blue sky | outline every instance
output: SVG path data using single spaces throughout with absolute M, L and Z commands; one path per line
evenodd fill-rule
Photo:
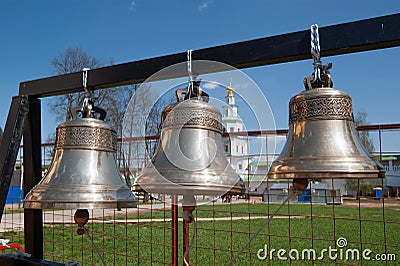
M 69 1 L 39 0 L 1 0 L 0 5 L 0 59 L 0 84 L 2 96 L 0 100 L 0 126 L 4 128 L 12 96 L 18 94 L 19 82 L 50 76 L 54 73 L 49 61 L 69 47 L 79 46 L 90 55 L 99 59 L 106 64 L 112 57 L 116 63 L 120 63 L 218 45 L 307 29 L 316 22 L 320 27 L 357 20 L 397 13 L 400 11 L 400 1 L 392 0 L 336 1 L 296 1 L 282 0 L 278 1 L 258 0 L 239 1 L 219 0 L 202 1 L 198 0 L 138 0 L 132 1 L 122 0 L 106 1 L 102 0 Z M 354 111 L 367 111 L 369 123 L 398 123 L 400 111 L 399 107 L 400 91 L 398 79 L 399 71 L 400 48 L 388 49 L 326 58 L 322 58 L 324 63 L 333 62 L 332 74 L 336 88 L 347 92 L 353 97 Z M 243 70 L 263 91 L 271 107 L 277 128 L 286 128 L 288 119 L 288 102 L 291 97 L 303 90 L 302 79 L 313 71 L 311 59 L 303 61 L 248 69 Z M 56 127 L 57 123 L 47 106 L 49 98 L 42 101 L 43 142 Z M 391 150 L 400 150 L 394 136 L 390 142 L 383 143 Z

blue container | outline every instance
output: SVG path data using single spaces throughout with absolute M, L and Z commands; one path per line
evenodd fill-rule
M 301 195 L 298 196 L 298 202 L 307 203 L 311 202 L 311 191 L 310 189 L 306 189 L 302 191 Z
M 20 193 L 20 187 L 18 186 L 10 186 L 8 192 L 6 200 L 6 204 L 15 204 L 20 203 L 20 198 L 21 194 L 23 197 L 24 193 L 22 188 L 22 193 Z
M 382 188 L 374 188 L 375 196 L 376 199 L 382 199 Z

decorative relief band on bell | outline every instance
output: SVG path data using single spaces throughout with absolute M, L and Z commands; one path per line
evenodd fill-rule
M 174 127 L 193 127 L 206 128 L 217 131 L 222 133 L 221 114 L 204 110 L 195 110 L 181 109 L 179 110 L 171 110 L 168 114 L 163 122 L 163 129 Z
M 101 150 L 115 152 L 116 150 L 116 137 L 115 132 L 109 129 L 92 127 L 78 127 L 59 127 L 57 130 L 56 148 L 75 148 L 85 149 L 83 148 Z
M 352 101 L 350 97 L 331 97 L 333 96 L 325 97 L 321 97 L 307 99 L 295 99 L 291 101 L 289 110 L 290 114 L 289 122 L 291 123 L 296 122 L 308 120 L 346 120 L 353 121 Z

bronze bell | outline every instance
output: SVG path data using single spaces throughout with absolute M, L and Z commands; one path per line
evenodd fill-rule
M 345 92 L 332 88 L 332 83 L 329 73 L 325 67 L 325 73 L 321 82 L 310 76 L 305 79 L 306 90 L 295 96 L 289 102 L 289 132 L 285 146 L 279 156 L 272 164 L 268 174 L 269 178 L 305 179 L 348 178 L 385 178 L 385 172 L 383 166 L 365 150 L 355 130 L 351 97 Z
M 82 118 L 75 118 L 61 124 L 57 127 L 56 134 L 55 153 L 51 165 L 47 174 L 27 195 L 24 202 L 24 208 L 41 209 L 82 209 L 105 208 L 120 208 L 135 207 L 137 202 L 129 187 L 123 182 L 116 164 L 116 132 L 103 121 L 106 114 L 104 110 L 94 106 L 89 102 L 89 107 L 82 111 Z M 99 119 L 94 116 L 96 112 L 101 115 Z
M 135 181 L 134 187 L 136 191 L 146 191 L 150 193 L 181 194 L 187 194 L 191 195 L 202 194 L 207 195 L 240 194 L 244 193 L 244 186 L 243 181 L 237 173 L 233 170 L 225 156 L 222 138 L 222 120 L 220 111 L 208 103 L 208 95 L 201 91 L 198 80 L 194 85 L 194 91 L 180 89 L 176 91 L 177 103 L 168 106 L 163 110 L 162 119 L 162 126 L 158 150 L 150 163 L 141 172 Z M 181 99 L 184 93 L 186 98 Z

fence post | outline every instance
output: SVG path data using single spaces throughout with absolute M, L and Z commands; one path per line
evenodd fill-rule
M 30 99 L 30 107 L 27 119 L 25 121 L 23 159 L 24 157 L 24 196 L 40 181 L 42 176 L 41 165 L 41 107 L 40 100 L 36 99 Z M 24 209 L 24 227 L 25 251 L 35 258 L 42 259 L 43 257 L 43 226 L 42 209 Z

